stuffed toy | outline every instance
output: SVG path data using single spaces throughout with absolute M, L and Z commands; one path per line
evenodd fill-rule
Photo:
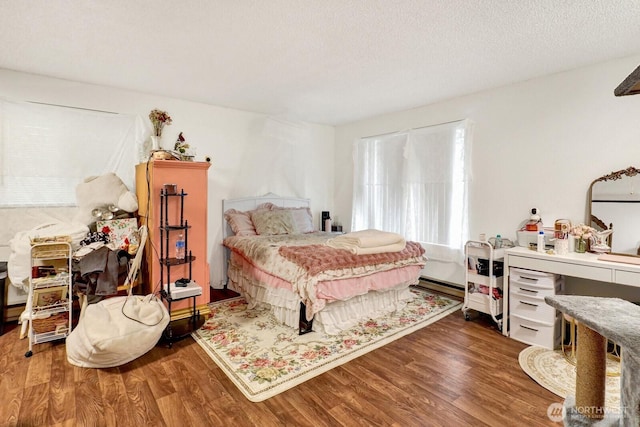
M 123 211 L 130 212 L 135 212 L 138 208 L 138 201 L 135 193 L 131 192 L 118 176 L 114 173 L 108 173 L 103 175 L 88 177 L 76 187 L 76 199 L 78 207 L 78 212 L 74 220 L 81 223 L 88 225 L 96 221 L 92 214 L 93 209 L 112 205 Z

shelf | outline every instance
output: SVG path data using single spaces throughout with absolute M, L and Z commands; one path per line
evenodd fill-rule
M 192 254 L 189 248 L 189 231 L 191 227 L 184 215 L 186 194 L 183 189 L 179 192 L 168 194 L 161 192 L 160 201 L 160 224 L 158 228 L 160 233 L 160 254 L 159 261 L 161 268 L 160 272 L 161 296 L 168 306 L 169 315 L 172 315 L 172 306 L 174 302 L 191 299 L 193 300 L 189 316 L 185 319 L 178 319 L 170 322 L 164 333 L 164 339 L 171 345 L 173 341 L 182 338 L 201 326 L 204 322 L 204 318 L 197 309 L 196 298 L 203 294 L 202 287 L 192 279 L 192 263 L 197 259 Z M 177 231 L 181 232 L 184 243 L 185 259 L 167 256 L 171 253 L 175 253 L 170 245 L 170 234 Z M 176 286 L 175 281 L 180 276 L 188 281 L 186 286 Z M 187 266 L 187 268 L 180 268 L 180 273 L 172 272 L 172 267 Z M 170 197 L 177 197 L 177 199 L 170 199 Z M 180 225 L 171 225 L 172 222 Z
M 167 258 L 160 260 L 160 264 L 167 266 L 175 266 L 179 265 L 188 264 L 196 260 L 196 257 L 192 255 L 188 256 L 187 256 L 183 259 L 171 258 Z
M 500 330 L 502 327 L 502 313 L 503 297 L 502 293 L 503 283 L 503 270 L 504 248 L 495 249 L 489 242 L 468 241 L 465 246 L 465 261 L 467 265 L 465 277 L 465 297 L 464 304 L 462 309 L 466 320 L 470 320 L 468 310 L 474 310 L 481 313 L 490 314 Z
M 68 256 L 70 256 L 70 245 L 67 243 L 39 243 L 33 245 L 31 249 L 31 258 L 39 260 L 50 260 L 66 258 Z
M 35 289 L 43 289 L 62 286 L 67 286 L 69 282 L 70 277 L 68 274 L 64 275 L 60 275 L 48 277 L 38 278 L 32 279 L 32 284 Z
M 167 224 L 160 226 L 160 228 L 166 231 L 186 230 L 191 228 L 191 226 L 187 225 L 165 225 Z
M 204 324 L 205 320 L 203 315 L 198 314 L 195 316 L 189 316 L 191 317 L 171 321 L 168 326 L 163 335 L 163 340 L 170 344 L 181 339 L 188 337 L 193 332 L 198 329 Z
M 468 271 L 467 276 L 467 281 L 488 286 L 491 284 L 494 287 L 502 288 L 503 280 L 502 276 L 498 277 L 494 276 L 491 277 L 471 272 L 473 271 Z M 493 283 L 491 282 L 493 278 Z
M 28 324 L 29 350 L 25 353 L 25 357 L 30 357 L 33 353 L 33 345 L 65 338 L 69 335 L 72 327 L 72 302 L 70 298 L 72 291 L 72 277 L 69 272 L 71 271 L 72 251 L 70 243 L 62 242 L 32 243 L 30 254 L 33 275 L 38 276 L 43 272 L 47 272 L 42 277 L 29 277 L 29 291 L 25 311 Z
M 185 286 L 187 287 L 178 287 L 173 283 L 171 283 L 170 288 L 171 292 L 171 296 L 169 296 L 165 284 L 161 291 L 161 295 L 165 300 L 175 302 L 173 301 L 178 301 L 199 296 L 202 294 L 202 290 L 200 286 L 196 284 Z
M 65 338 L 69 335 L 69 331 L 67 330 L 62 333 L 53 331 L 49 332 L 41 333 L 35 333 L 33 337 L 33 344 L 39 344 Z
M 68 303 L 59 304 L 48 306 L 43 306 L 33 307 L 32 310 L 34 314 L 47 314 L 51 315 L 59 313 L 71 311 L 70 310 Z

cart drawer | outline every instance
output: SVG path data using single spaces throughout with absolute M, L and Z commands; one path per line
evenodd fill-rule
M 543 322 L 516 315 L 512 313 L 510 316 L 510 337 L 521 342 L 531 345 L 537 345 L 552 350 L 559 347 L 560 343 L 561 327 L 560 328 L 561 316 L 557 316 L 550 322 Z
M 545 302 L 543 298 L 534 297 L 516 292 L 511 292 L 509 303 L 510 303 L 510 310 L 513 315 L 521 316 L 525 318 L 539 320 L 545 322 L 553 322 L 556 315 L 556 309 Z

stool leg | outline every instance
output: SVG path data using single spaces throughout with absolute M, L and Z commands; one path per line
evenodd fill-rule
M 570 329 L 571 351 L 571 356 L 574 361 L 576 360 L 576 323 L 574 319 L 571 319 L 570 325 Z
M 578 322 L 578 341 L 581 343 L 577 350 L 576 383 L 576 406 L 580 412 L 589 418 L 596 419 L 602 419 L 604 415 L 605 387 L 606 377 L 606 347 L 607 339 L 598 333 Z

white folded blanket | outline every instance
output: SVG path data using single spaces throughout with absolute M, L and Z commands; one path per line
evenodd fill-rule
M 326 245 L 338 249 L 344 249 L 356 254 L 369 254 L 401 251 L 405 248 L 406 242 L 404 238 L 399 234 L 373 229 L 368 229 L 344 234 L 328 240 Z

